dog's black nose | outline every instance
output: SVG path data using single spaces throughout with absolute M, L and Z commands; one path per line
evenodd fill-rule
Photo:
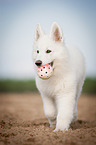
M 34 63 L 38 66 L 41 66 L 42 62 L 41 60 L 38 60 Z

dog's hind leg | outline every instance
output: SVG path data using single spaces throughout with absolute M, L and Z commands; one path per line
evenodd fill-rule
M 77 110 L 77 99 L 74 106 L 73 117 L 73 118 L 72 122 L 76 121 L 78 113 Z
M 77 92 L 75 102 L 74 110 L 73 114 L 74 118 L 73 116 L 73 122 L 76 121 L 78 113 L 77 108 L 77 103 L 78 99 L 80 96 L 82 89 L 82 88 L 84 81 L 84 77 L 85 79 L 84 75 L 83 77 L 79 83 L 77 87 Z

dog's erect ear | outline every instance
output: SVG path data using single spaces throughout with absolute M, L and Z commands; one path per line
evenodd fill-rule
M 57 23 L 55 22 L 54 22 L 51 27 L 50 37 L 55 41 L 58 42 L 63 42 L 63 35 L 61 29 Z
M 35 32 L 35 40 L 37 41 L 40 37 L 44 35 L 44 31 L 42 29 L 40 24 L 37 24 Z

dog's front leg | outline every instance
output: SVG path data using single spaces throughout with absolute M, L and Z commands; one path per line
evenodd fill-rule
M 45 115 L 48 119 L 50 124 L 50 127 L 55 127 L 56 123 L 56 108 L 54 100 L 52 98 L 45 96 L 42 97 L 43 103 L 43 104 Z
M 57 103 L 57 109 L 58 113 L 57 114 L 57 118 L 56 129 L 53 131 L 58 131 L 59 130 L 63 131 L 68 130 L 69 127 L 71 122 L 72 122 L 73 116 L 74 107 L 75 103 L 75 93 L 67 93 L 65 94 L 60 95 L 62 96 L 58 96 L 56 101 Z

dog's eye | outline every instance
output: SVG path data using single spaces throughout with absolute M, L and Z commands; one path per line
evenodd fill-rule
M 47 50 L 46 53 L 48 53 L 53 52 L 51 50 Z
M 39 53 L 39 50 L 37 50 L 37 53 Z

